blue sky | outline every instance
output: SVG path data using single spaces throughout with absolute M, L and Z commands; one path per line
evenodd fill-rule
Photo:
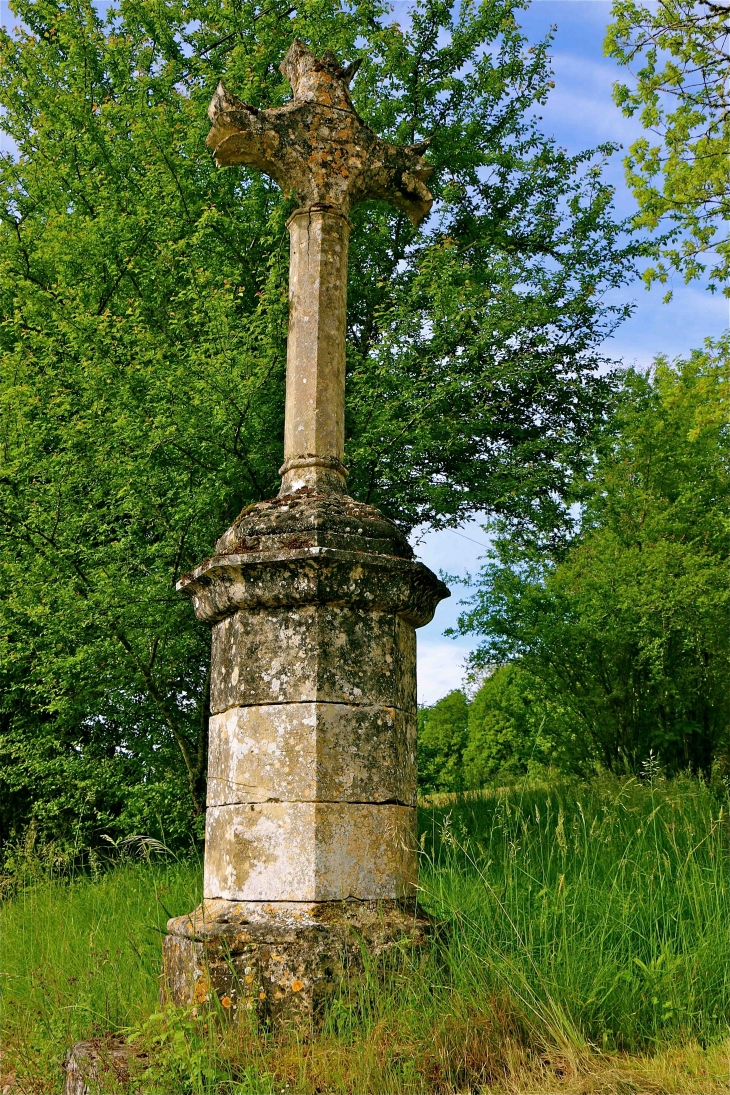
M 519 18 L 530 40 L 539 40 L 554 23 L 558 27 L 552 51 L 555 88 L 547 105 L 541 112 L 543 128 L 571 153 L 612 140 L 627 147 L 642 131 L 638 122 L 624 118 L 612 102 L 612 84 L 625 76 L 618 66 L 603 55 L 602 44 L 610 13 L 609 0 L 536 0 Z M 606 345 L 610 356 L 640 367 L 648 366 L 658 352 L 674 357 L 702 344 L 705 337 L 718 337 L 728 324 L 728 300 L 713 296 L 697 284 L 686 286 L 677 278 L 671 285 L 675 295 L 670 307 L 662 303 L 665 286 L 648 292 L 638 283 L 627 294 L 636 301 L 635 313 Z M 456 621 L 459 600 L 467 594 L 465 588 L 453 587 L 451 599 L 438 607 L 434 621 L 418 631 L 418 668 L 419 702 L 431 703 L 462 683 L 464 660 L 475 643 L 464 639 L 450 640 L 442 632 Z M 434 570 L 455 574 L 476 573 L 486 538 L 477 520 L 454 532 L 429 533 L 418 543 L 413 540 L 418 556 Z M 624 184 L 620 151 L 609 168 L 608 176 L 616 188 L 616 206 L 623 215 L 634 211 L 633 199 Z M 396 16 L 402 4 L 395 3 Z

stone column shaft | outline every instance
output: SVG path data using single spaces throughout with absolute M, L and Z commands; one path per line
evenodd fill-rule
M 284 451 L 281 494 L 291 493 L 303 487 L 339 492 L 344 490 L 344 417 L 346 298 L 349 218 L 333 210 L 315 208 L 297 211 L 289 221 L 290 241 L 289 314 Z

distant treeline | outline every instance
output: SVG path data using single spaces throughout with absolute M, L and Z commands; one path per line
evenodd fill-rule
M 458 690 L 420 713 L 419 766 L 423 791 L 482 787 L 489 781 L 547 765 L 578 775 L 598 766 L 608 771 L 635 771 L 651 755 L 669 772 L 724 773 L 728 769 L 730 706 L 730 372 L 726 341 L 672 364 L 659 360 L 648 375 L 630 370 L 623 374 L 617 410 L 607 423 L 590 476 L 575 488 L 576 503 L 569 524 L 545 536 L 494 527 L 493 548 L 479 576 L 477 591 L 459 621 L 460 633 L 480 635 L 480 644 L 472 659 L 473 674 L 485 678 L 470 704 Z

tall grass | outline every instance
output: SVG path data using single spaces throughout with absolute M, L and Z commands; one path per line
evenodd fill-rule
M 70 1043 L 104 1031 L 119 1030 L 139 1022 L 158 1006 L 161 938 L 168 916 L 191 910 L 200 900 L 200 872 L 198 863 L 138 861 L 125 857 L 124 863 L 105 873 L 93 859 L 90 874 L 45 879 L 21 857 L 19 867 L 26 884 L 0 910 L 0 1045 L 3 1057 L 0 1073 L 16 1071 L 34 1092 L 61 1090 L 62 1082 L 60 1063 Z M 47 856 L 49 872 L 55 873 L 53 858 Z
M 633 780 L 623 783 L 563 784 L 551 789 L 524 789 L 466 801 L 450 809 L 434 810 L 423 831 L 428 869 L 421 874 L 426 904 L 449 923 L 452 979 L 460 995 L 474 995 L 485 982 L 520 1001 L 526 1022 L 534 1029 L 571 1043 L 634 1050 L 687 1038 L 714 1039 L 726 1031 L 730 1010 L 730 896 L 728 808 L 700 782 L 687 780 L 644 786 Z
M 429 955 L 404 953 L 371 965 L 362 984 L 334 1000 L 322 1030 L 311 1038 L 258 1030 L 252 1020 L 231 1027 L 210 1016 L 159 1009 L 157 995 L 161 930 L 167 917 L 191 909 L 198 899 L 199 863 L 127 863 L 97 878 L 31 882 L 1 910 L 3 1069 L 25 1077 L 35 1093 L 61 1090 L 59 1063 L 69 1042 L 96 1031 L 125 1029 L 147 1052 L 142 1090 L 167 1095 L 264 1095 L 268 1092 L 438 1093 L 476 1091 L 664 1091 L 711 1092 L 728 1090 L 725 1039 L 730 1008 L 730 907 L 727 802 L 695 780 L 648 784 L 613 781 L 506 789 L 426 808 L 421 812 L 422 902 L 443 926 Z

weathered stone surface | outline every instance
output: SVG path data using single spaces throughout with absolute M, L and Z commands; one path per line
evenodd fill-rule
M 414 894 L 417 865 L 414 744 L 416 703 L 414 622 L 430 618 L 436 604 L 448 591 L 428 570 L 412 562 L 410 549 L 395 526 L 371 507 L 306 490 L 248 508 L 217 543 L 218 555 L 184 583 L 185 593 L 208 601 L 197 611 L 214 624 L 211 694 L 212 712 L 205 880 L 206 899 L 227 898 L 230 917 L 260 922 L 251 909 L 297 909 L 288 916 L 298 923 L 306 909 L 325 909 L 347 897 L 390 901 Z M 230 1004 L 236 978 L 250 988 L 250 1003 L 275 1018 L 311 1015 L 342 974 L 341 935 L 328 942 L 317 928 L 282 939 L 280 917 L 276 944 L 249 939 L 235 963 L 228 956 L 230 931 L 219 923 L 205 941 L 179 932 L 165 942 L 165 973 L 176 1001 L 202 1000 L 211 992 Z
M 347 84 L 354 70 L 343 70 L 330 50 L 319 61 L 302 42 L 294 41 L 280 68 L 291 84 L 295 98 L 283 107 L 261 111 L 239 101 L 220 84 L 210 106 L 211 130 L 207 139 L 219 166 L 239 164 L 259 168 L 275 180 L 286 193 L 295 193 L 301 206 L 289 220 L 290 237 L 289 322 L 284 457 L 281 494 L 285 495 L 305 487 L 343 494 L 346 472 L 343 466 L 347 257 L 350 223 L 347 214 L 352 204 L 375 198 L 384 199 L 405 212 L 417 225 L 432 207 L 432 197 L 424 183 L 432 170 L 420 155 L 426 146 L 398 147 L 379 139 L 354 111 Z
M 319 546 L 412 559 L 413 551 L 401 530 L 375 507 L 345 496 L 322 493 L 310 488 L 302 488 L 295 492 L 246 507 L 216 543 L 216 554 L 223 555 Z
M 232 708 L 210 719 L 207 801 L 209 807 L 242 803 L 264 803 L 270 800 L 291 801 L 393 802 L 416 806 L 416 716 L 393 708 L 310 702 L 301 704 L 279 704 Z
M 282 496 L 306 487 L 343 492 L 346 472 L 342 463 L 344 452 L 344 421 L 346 298 L 349 219 L 319 210 L 307 209 L 294 214 L 290 221 L 289 330 L 288 339 L 284 452 L 286 458 L 282 469 Z
M 397 805 L 314 802 L 271 803 L 209 807 L 206 813 L 206 844 L 204 878 L 205 900 L 218 897 L 234 901 L 335 901 L 353 898 L 364 900 L 395 899 L 414 896 L 417 879 L 416 809 Z
M 391 954 L 394 961 L 402 944 L 421 949 L 428 943 L 432 930 L 430 921 L 414 902 L 375 901 L 363 902 L 280 903 L 207 901 L 191 915 L 170 920 L 164 943 L 163 997 L 183 1006 L 203 1006 L 217 996 L 224 1009 L 234 1012 L 238 1007 L 255 1008 L 263 1019 L 318 1022 L 328 997 L 363 975 L 363 951 L 374 957 Z
M 329 49 L 318 60 L 301 41 L 294 41 L 280 67 L 295 92 L 292 101 L 279 108 L 259 110 L 235 98 L 220 84 L 208 110 L 212 126 L 207 141 L 219 166 L 239 164 L 254 167 L 269 175 L 287 193 L 295 193 L 303 209 L 323 205 L 347 214 L 353 204 L 371 199 L 384 199 L 405 212 L 416 225 L 429 212 L 433 199 L 424 182 L 434 170 L 421 158 L 428 142 L 408 147 L 396 146 L 380 139 L 355 112 L 347 87 L 356 68 L 344 69 Z
M 348 607 L 313 603 L 290 608 L 235 613 L 215 625 L 213 632 L 211 691 L 211 711 L 216 714 L 235 706 L 314 701 L 398 708 L 407 712 L 416 710 L 415 651 L 416 642 L 414 628 L 395 614 Z
M 421 626 L 432 619 L 437 603 L 446 595 L 444 586 L 424 564 L 391 557 L 321 547 L 307 548 L 292 548 L 288 550 L 243 554 L 218 555 L 202 564 L 177 584 L 191 600 L 198 618 L 213 623 L 242 608 L 281 607 L 293 605 L 339 603 L 354 607 L 393 612 L 414 626 Z
M 133 1090 L 130 1084 L 130 1059 L 137 1054 L 121 1037 L 110 1035 L 76 1043 L 68 1050 L 64 1064 L 65 1078 L 63 1093 L 69 1095 L 103 1095 Z

